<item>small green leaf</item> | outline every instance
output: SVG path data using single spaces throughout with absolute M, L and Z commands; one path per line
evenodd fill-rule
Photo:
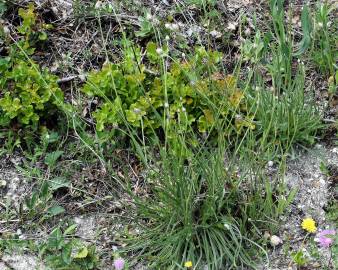
M 6 4 L 4 2 L 0 2 L 0 17 L 6 12 L 7 8 Z
M 309 11 L 308 7 L 305 5 L 303 8 L 301 16 L 301 22 L 303 33 L 303 37 L 299 44 L 299 49 L 293 54 L 296 56 L 298 56 L 302 54 L 309 48 L 311 44 L 312 22 Z
M 45 158 L 45 164 L 50 167 L 53 167 L 58 159 L 59 159 L 64 152 L 62 151 L 53 151 L 55 152 L 48 153 Z
M 47 211 L 51 216 L 55 216 L 65 212 L 65 209 L 63 207 L 56 205 L 58 206 L 54 206 L 48 209 Z
M 47 36 L 48 37 L 46 33 L 47 32 L 40 32 L 38 37 L 39 39 L 39 40 L 43 41 L 47 40 Z
M 150 62 L 155 63 L 158 61 L 159 57 L 158 53 L 156 52 L 157 46 L 154 42 L 149 42 L 147 45 L 147 56 Z
M 69 188 L 70 186 L 70 182 L 66 179 L 62 177 L 56 177 L 50 180 L 49 181 L 49 186 L 52 191 L 54 191 L 60 188 L 67 187 L 65 188 Z
M 82 247 L 82 248 L 77 251 L 77 252 L 73 257 L 76 259 L 82 259 L 87 257 L 88 255 L 88 251 L 87 247 Z
M 74 225 L 70 225 L 64 232 L 64 235 L 67 235 L 74 234 L 75 230 L 76 232 L 77 224 L 72 224 Z

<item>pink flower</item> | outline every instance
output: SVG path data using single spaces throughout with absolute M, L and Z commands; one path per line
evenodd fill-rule
M 125 263 L 124 259 L 120 258 L 118 258 L 114 260 L 114 266 L 116 270 L 122 270 L 124 267 Z
M 315 241 L 319 242 L 319 245 L 324 248 L 326 248 L 330 246 L 334 241 L 333 237 L 336 233 L 335 230 L 331 229 L 332 230 L 324 230 L 316 234 Z

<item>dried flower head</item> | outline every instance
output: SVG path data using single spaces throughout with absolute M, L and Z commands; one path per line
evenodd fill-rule
M 282 243 L 282 241 L 278 236 L 274 235 L 272 235 L 270 239 L 271 245 L 273 246 L 277 246 Z

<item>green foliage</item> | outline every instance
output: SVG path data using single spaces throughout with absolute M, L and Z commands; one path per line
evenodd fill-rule
M 1 0 L 0 3 L 0 16 L 1 18 L 6 11 L 7 9 L 6 3 Z
M 155 22 L 151 14 L 151 12 L 152 11 L 148 10 L 143 13 L 145 13 L 144 16 L 138 18 L 138 20 L 140 28 L 135 34 L 137 37 L 147 37 L 153 35 L 155 32 L 155 28 L 154 22 Z M 148 18 L 149 16 L 150 14 L 150 19 Z
M 150 269 L 182 269 L 185 261 L 192 261 L 194 269 L 202 269 L 205 265 L 210 269 L 235 269 L 240 265 L 245 265 L 251 269 L 255 269 L 252 257 L 258 254 L 260 240 L 255 238 L 260 232 L 262 225 L 266 228 L 266 224 L 260 224 L 259 220 L 266 220 L 284 211 L 291 199 L 287 197 L 282 205 L 277 188 L 269 182 L 258 166 L 246 162 L 246 156 L 250 163 L 253 159 L 249 149 L 235 148 L 239 153 L 240 161 L 236 160 L 236 165 L 230 161 L 224 164 L 224 154 L 228 143 L 222 140 L 218 141 L 218 147 L 208 150 L 202 146 L 187 159 L 184 153 L 188 147 L 185 143 L 184 135 L 177 135 L 176 143 L 169 143 L 167 150 L 162 150 L 159 157 L 153 159 L 148 156 L 151 161 L 147 164 L 153 164 L 146 175 L 145 182 L 150 196 L 138 196 L 129 191 L 135 205 L 129 206 L 130 211 L 135 211 L 134 217 L 140 232 L 132 235 L 127 235 L 126 241 L 128 245 L 126 251 L 137 251 L 138 259 L 142 258 L 150 262 Z M 239 175 L 235 170 L 241 171 Z
M 247 40 L 242 44 L 241 49 L 244 61 L 249 61 L 252 63 L 256 63 L 261 60 L 265 45 L 262 39 L 261 38 L 261 34 L 259 30 L 256 33 L 253 41 Z
M 106 126 L 129 125 L 135 128 L 141 128 L 147 132 L 151 132 L 160 128 L 164 129 L 168 125 L 178 125 L 181 131 L 194 126 L 201 132 L 208 132 L 215 124 L 215 119 L 219 118 L 226 119 L 234 110 L 246 118 L 243 100 L 244 94 L 237 86 L 236 79 L 230 75 L 226 76 L 217 72 L 217 64 L 221 61 L 222 55 L 215 51 L 208 51 L 202 47 L 197 47 L 194 53 L 188 61 L 172 63 L 170 68 L 164 75 L 155 75 L 161 67 L 161 61 L 169 51 L 165 48 L 158 50 L 154 43 L 147 43 L 147 56 L 150 63 L 147 68 L 140 60 L 140 48 L 125 49 L 124 61 L 116 64 L 107 63 L 100 71 L 91 72 L 88 77 L 88 81 L 83 88 L 83 92 L 90 96 L 95 96 L 101 99 L 100 105 L 93 114 L 96 124 L 96 129 L 100 132 L 104 130 Z
M 57 77 L 45 70 L 41 70 L 36 64 L 26 62 L 21 60 L 5 58 L 1 60 L 2 64 L 0 67 L 0 87 L 2 89 L 2 96 L 0 100 L 0 126 L 8 126 L 15 121 L 22 125 L 29 125 L 36 128 L 39 122 L 41 116 L 47 117 L 55 111 L 57 107 L 61 107 L 63 100 L 63 94 L 57 83 Z
M 265 89 L 262 91 L 252 91 L 252 97 L 253 111 L 256 111 L 255 116 L 258 135 L 261 134 L 262 144 L 266 146 L 269 144 L 277 146 L 282 146 L 282 148 L 286 149 L 290 147 L 295 143 L 306 144 L 313 144 L 318 131 L 323 127 L 320 115 L 314 104 L 310 100 L 306 100 L 304 96 L 304 82 L 305 76 L 303 67 L 299 67 L 298 73 L 290 86 L 281 95 L 277 95 L 271 91 Z
M 218 0 L 187 0 L 186 3 L 189 4 L 193 4 L 199 7 L 205 7 L 207 5 L 213 6 L 216 5 L 217 1 Z
M 95 269 L 98 263 L 98 257 L 96 253 L 95 247 L 91 245 L 86 245 L 81 241 L 72 237 L 76 229 L 76 225 L 70 225 L 64 232 L 59 228 L 54 229 L 50 234 L 47 241 L 39 246 L 40 253 L 45 259 L 48 265 L 54 269 L 82 270 L 83 269 Z
M 291 255 L 292 258 L 295 263 L 299 266 L 304 266 L 307 262 L 308 261 L 304 254 L 301 250 L 300 250 L 296 252 L 292 252 Z
M 14 127 L 18 129 L 25 127 L 25 132 L 27 135 L 28 130 L 36 131 L 44 125 L 46 121 L 52 118 L 61 110 L 65 109 L 66 106 L 63 101 L 63 93 L 57 83 L 58 78 L 50 73 L 47 69 L 42 69 L 28 57 L 33 54 L 35 49 L 33 45 L 37 44 L 37 40 L 43 41 L 47 38 L 46 33 L 41 29 L 48 29 L 51 27 L 39 21 L 34 8 L 34 4 L 29 4 L 27 9 L 19 8 L 19 15 L 22 20 L 21 25 L 17 27 L 18 33 L 20 34 L 19 38 L 15 43 L 9 44 L 8 54 L 0 59 L 0 127 Z
M 18 12 L 20 17 L 21 17 L 22 21 L 21 25 L 17 28 L 18 32 L 24 37 L 19 41 L 20 46 L 26 51 L 26 53 L 30 55 L 34 53 L 35 49 L 34 47 L 38 42 L 47 40 L 47 33 L 44 31 L 52 28 L 52 25 L 41 22 L 38 18 L 35 12 L 35 8 L 33 3 L 29 3 L 27 9 L 20 8 Z
M 312 21 L 310 14 L 309 8 L 305 5 L 303 8 L 301 16 L 301 22 L 303 33 L 303 37 L 299 44 L 298 45 L 298 49 L 294 54 L 294 56 L 298 56 L 304 53 L 308 50 L 311 45 L 311 40 L 313 24 Z
M 8 251 L 21 249 L 27 252 L 27 249 L 33 252 L 38 252 L 40 257 L 47 269 L 81 270 L 86 269 L 97 269 L 99 258 L 96 251 L 95 246 L 87 244 L 80 240 L 75 238 L 74 234 L 76 231 L 76 225 L 70 225 L 64 231 L 58 227 L 52 230 L 47 238 L 37 241 L 20 239 L 15 235 L 10 234 L 3 237 L 2 241 L 0 243 L 0 251 Z
M 328 75 L 335 76 L 335 72 L 337 72 L 337 65 L 336 61 L 337 57 L 337 50 L 334 48 L 337 43 L 337 36 L 335 32 L 337 22 L 333 19 L 331 27 L 334 29 L 333 31 L 329 29 L 330 21 L 329 22 L 330 14 L 335 12 L 335 8 L 333 4 L 331 7 L 328 3 L 318 3 L 315 17 L 315 21 L 314 42 L 312 52 L 312 57 L 317 66 L 318 66 L 319 70 Z

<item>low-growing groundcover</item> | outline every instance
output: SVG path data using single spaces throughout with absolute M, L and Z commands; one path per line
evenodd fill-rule
M 61 90 L 59 78 L 33 60 L 38 46 L 42 48 L 52 27 L 44 23 L 33 4 L 18 10 L 19 21 L 13 33 L 7 27 L 0 30 L 2 41 L 7 47 L 1 52 L 0 67 L 0 125 L 3 129 L 4 153 L 9 153 L 19 145 L 25 154 L 24 163 L 18 167 L 31 182 L 33 189 L 15 211 L 11 211 L 11 202 L 4 203 L 5 212 L 2 216 L 5 223 L 17 219 L 30 233 L 45 227 L 48 236 L 29 239 L 9 230 L 0 245 L 1 252 L 7 252 L 20 247 L 38 253 L 41 259 L 52 269 L 107 269 L 99 263 L 102 254 L 94 245 L 76 237 L 77 226 L 72 220 L 70 204 L 75 200 L 82 212 L 86 205 L 97 205 L 98 209 L 104 210 L 104 201 L 114 199 L 119 202 L 119 222 L 124 230 L 108 234 L 119 246 L 118 251 L 110 250 L 104 254 L 111 260 L 115 258 L 115 269 L 131 269 L 140 263 L 151 269 L 255 269 L 260 264 L 268 265 L 267 249 L 270 243 L 280 243 L 276 237 L 270 239 L 263 237 L 267 231 L 274 232 L 278 230 L 277 218 L 287 209 L 297 190 L 288 190 L 283 181 L 286 160 L 291 150 L 299 145 L 307 147 L 313 144 L 324 127 L 321 116 L 311 94 L 312 88 L 306 83 L 308 67 L 301 61 L 309 57 L 316 67 L 330 78 L 330 95 L 334 95 L 335 75 L 334 55 L 330 45 L 332 38 L 325 27 L 314 28 L 310 10 L 306 6 L 302 11 L 302 38 L 295 38 L 284 19 L 283 1 L 270 0 L 271 22 L 266 33 L 260 31 L 242 41 L 234 67 L 230 70 L 226 67 L 227 55 L 207 44 L 198 45 L 182 54 L 170 46 L 170 38 L 161 36 L 158 26 L 150 14 L 142 19 L 141 30 L 132 35 L 122 28 L 117 45 L 118 56 L 105 50 L 106 61 L 97 70 L 89 70 L 84 83 Z M 105 177 L 95 180 L 110 189 L 104 198 L 92 192 L 92 183 L 68 180 L 84 167 L 98 166 Z M 94 12 L 103 41 L 101 10 L 115 12 L 113 7 L 103 8 L 101 3 L 96 3 Z M 330 11 L 326 5 L 320 5 L 315 13 L 318 22 L 326 24 Z M 215 6 L 214 1 L 192 1 L 204 11 Z M 274 160 L 278 164 L 273 175 L 269 174 L 266 168 Z M 36 138 L 25 145 L 22 140 L 28 132 Z

